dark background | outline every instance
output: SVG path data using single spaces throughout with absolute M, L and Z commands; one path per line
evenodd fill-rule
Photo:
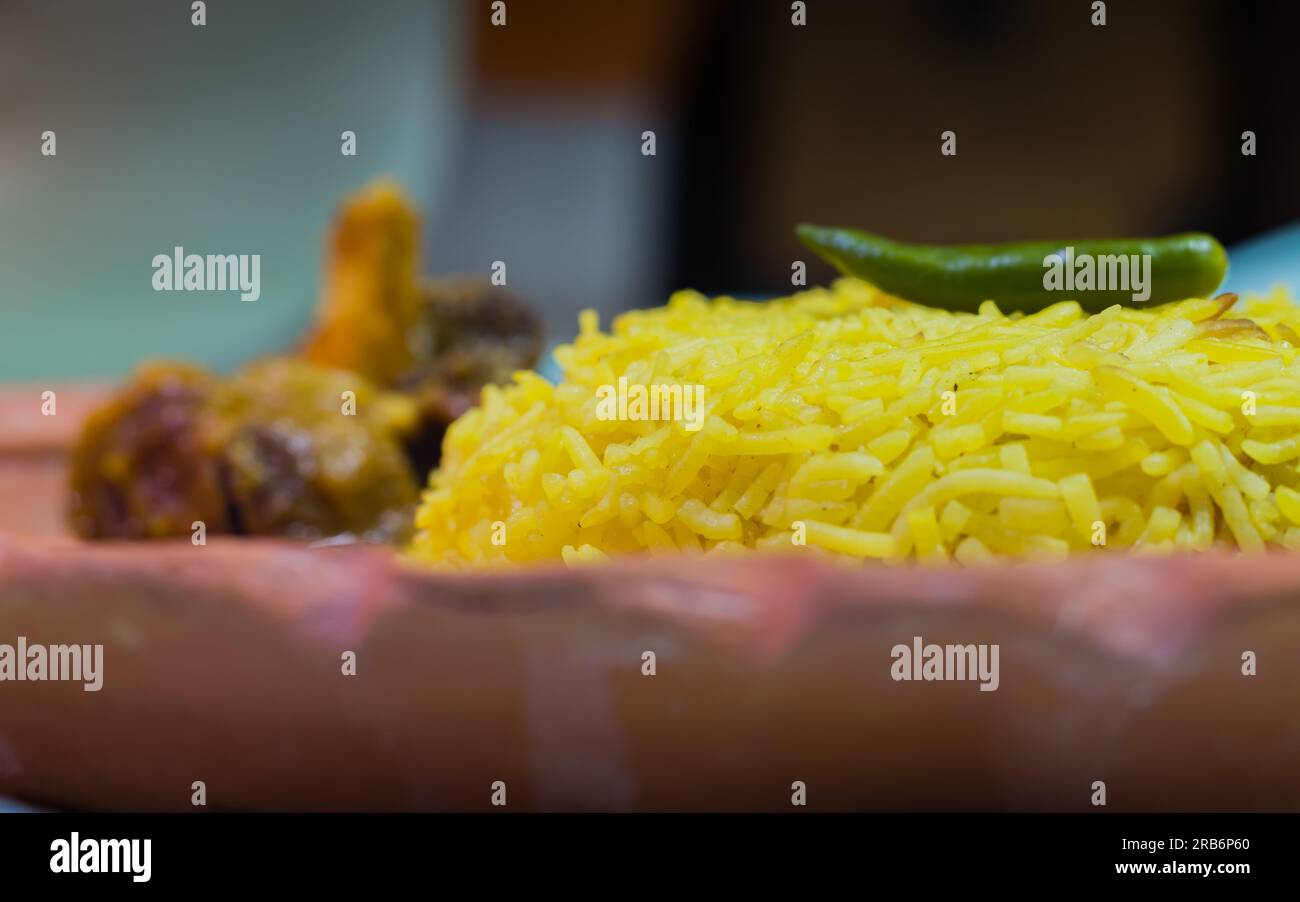
M 720 3 L 689 67 L 677 110 L 682 124 L 683 164 L 677 176 L 677 214 L 671 222 L 673 257 L 670 281 L 716 292 L 737 286 L 779 291 L 788 275 L 789 225 L 803 219 L 856 225 L 910 240 L 953 242 L 1209 231 L 1229 244 L 1300 216 L 1300 82 L 1292 62 L 1300 33 L 1300 3 L 1157 0 L 1107 3 L 1107 25 L 1091 25 L 1091 3 L 1066 0 L 914 0 L 907 2 L 814 2 L 805 29 L 747 12 L 753 3 Z M 941 157 L 939 135 L 947 128 L 957 133 L 957 157 Z M 1257 157 L 1243 157 L 1241 131 L 1257 134 Z

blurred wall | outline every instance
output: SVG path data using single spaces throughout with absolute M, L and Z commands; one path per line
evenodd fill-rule
M 489 3 L 468 4 L 472 85 L 465 139 L 458 160 L 455 192 L 447 206 L 431 214 L 427 259 L 431 270 L 487 269 L 495 259 L 506 262 L 509 284 L 541 310 L 551 339 L 565 340 L 575 332 L 577 314 L 584 308 L 598 309 L 604 321 L 622 309 L 659 303 L 669 289 L 668 258 L 674 229 L 672 202 L 682 165 L 678 116 L 701 32 L 712 21 L 712 5 L 681 0 L 623 0 L 614 4 L 580 0 L 508 0 L 506 26 L 493 25 Z M 642 155 L 642 135 L 647 130 L 655 131 L 656 155 Z
M 330 214 L 341 196 L 383 172 L 397 175 L 425 209 L 438 207 L 449 189 L 450 163 L 462 126 L 462 60 L 466 44 L 460 5 L 422 0 L 275 0 L 222 0 L 208 3 L 206 27 L 192 26 L 189 1 L 151 0 L 106 3 L 69 0 L 27 0 L 0 4 L 0 379 L 112 376 L 124 372 L 143 356 L 178 356 L 224 367 L 289 344 L 308 321 L 319 283 L 321 245 Z M 177 245 L 197 253 L 261 253 L 261 299 L 246 304 L 230 293 L 154 293 L 151 260 Z M 340 133 L 347 128 L 358 134 L 357 157 L 340 155 Z M 41 156 L 41 132 L 56 131 L 57 157 Z
M 570 337 L 582 307 L 603 313 L 659 303 L 676 287 L 763 295 L 790 291 L 790 261 L 809 258 L 792 237 L 800 220 L 848 224 L 920 241 L 988 241 L 1209 230 L 1229 243 L 1300 218 L 1300 86 L 1289 57 L 1300 30 L 1300 4 L 1286 0 L 1151 0 L 1107 3 L 1107 25 L 1091 25 L 1091 3 L 1024 0 L 812 0 L 799 27 L 786 0 L 507 0 L 507 24 L 494 26 L 490 0 L 223 0 L 209 4 L 208 26 L 191 27 L 186 1 L 0 0 L 0 379 L 117 375 L 145 356 L 182 356 L 224 367 L 292 343 L 307 322 L 319 285 L 321 241 L 341 196 L 381 173 L 398 176 L 424 213 L 426 271 L 485 273 L 496 259 L 506 262 L 509 286 L 540 310 L 553 340 Z M 262 253 L 263 298 L 251 304 L 220 294 L 154 293 L 150 260 L 177 243 L 200 253 Z M 40 132 L 58 131 L 58 158 L 39 156 Z M 339 132 L 358 131 L 358 157 L 339 155 Z M 1258 133 L 1258 156 L 1240 155 L 1242 130 Z M 957 157 L 939 154 L 944 130 L 957 132 Z M 645 130 L 656 132 L 656 156 L 640 153 Z M 830 268 L 810 260 L 811 281 L 830 279 Z
M 691 88 L 681 115 L 683 169 L 674 210 L 674 282 L 708 291 L 788 292 L 791 260 L 807 257 L 791 232 L 799 221 L 852 225 L 911 241 L 977 242 L 1046 237 L 1097 237 L 1207 230 L 1229 243 L 1300 218 L 1300 84 L 1291 55 L 1300 33 L 1300 5 L 1290 0 L 1159 0 L 1107 3 L 1105 26 L 1093 26 L 1091 3 L 1029 0 L 874 0 L 870 3 L 809 2 L 806 26 L 791 26 L 788 3 L 721 3 L 689 79 Z M 957 134 L 957 156 L 942 157 L 940 134 L 949 129 Z M 1257 132 L 1257 156 L 1241 156 L 1241 132 Z M 810 280 L 831 278 L 829 266 L 810 263 Z

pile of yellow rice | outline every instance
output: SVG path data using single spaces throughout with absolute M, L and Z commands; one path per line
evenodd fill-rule
M 481 405 L 452 424 L 418 515 L 412 557 L 451 566 L 566 560 L 570 565 L 622 553 L 723 553 L 747 549 L 821 553 L 841 558 L 977 563 L 1008 555 L 1047 558 L 1112 549 L 1160 552 L 1226 546 L 1255 551 L 1274 545 L 1300 550 L 1300 309 L 1281 291 L 1228 306 L 1229 299 L 1194 299 L 1158 307 L 1109 309 L 1089 317 L 1071 300 L 1030 315 L 1005 315 L 990 301 L 975 314 L 953 313 L 900 301 L 858 280 L 842 279 L 831 286 L 760 304 L 679 291 L 664 308 L 624 313 L 605 334 L 590 310 L 580 316 L 580 335 L 554 354 L 564 376 L 557 386 L 533 373 L 519 373 L 510 387 L 484 389 Z M 665 402 L 656 419 L 611 417 L 597 406 L 622 376 L 624 386 L 702 387 L 703 416 L 696 429 Z

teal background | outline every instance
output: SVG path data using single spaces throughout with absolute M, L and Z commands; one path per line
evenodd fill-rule
M 1300 223 L 1275 230 L 1242 242 L 1229 248 L 1229 270 L 1222 290 L 1246 294 L 1265 294 L 1280 284 L 1286 286 L 1294 299 L 1300 290 Z
M 396 176 L 423 210 L 436 206 L 444 194 L 461 119 L 462 38 L 457 5 L 434 2 L 209 2 L 207 26 L 191 26 L 189 2 L 78 3 L 53 1 L 7 5 L 0 13 L 0 265 L 0 380 L 70 379 L 120 376 L 145 357 L 182 357 L 225 369 L 293 342 L 309 320 L 319 288 L 323 242 L 330 215 L 342 196 L 379 175 Z M 151 259 L 177 245 L 190 253 L 261 254 L 261 298 L 243 303 L 235 292 L 153 292 Z M 358 156 L 341 156 L 340 133 L 349 128 L 358 134 Z M 57 157 L 40 155 L 40 134 L 48 128 L 57 134 Z

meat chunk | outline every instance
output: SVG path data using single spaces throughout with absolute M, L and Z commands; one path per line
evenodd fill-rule
M 322 366 L 354 371 L 381 386 L 390 386 L 412 366 L 416 353 L 414 331 L 420 308 L 418 245 L 420 226 L 415 210 L 396 186 L 382 181 L 350 197 L 337 214 L 328 240 L 323 292 L 316 325 L 303 344 L 300 356 Z
M 412 461 L 421 476 L 438 464 L 443 434 L 450 422 L 474 405 L 484 385 L 508 382 L 513 371 L 534 367 L 542 349 L 541 322 L 521 300 L 483 279 L 468 277 L 419 280 L 420 218 L 398 188 L 388 183 L 377 183 L 348 199 L 338 213 L 329 239 L 324 291 L 315 326 L 302 347 L 302 357 L 320 365 L 357 371 L 381 386 L 408 393 L 416 399 L 420 413 L 419 424 L 407 445 Z
M 417 409 L 409 398 L 382 391 L 351 372 L 322 368 L 289 358 L 275 358 L 252 365 L 218 386 L 213 398 L 227 496 L 238 528 L 247 534 L 313 537 L 343 533 L 381 540 L 400 540 L 408 533 L 418 492 L 417 476 L 403 452 L 403 442 L 414 430 Z
M 74 531 L 86 538 L 146 538 L 189 534 L 193 521 L 200 520 L 213 532 L 228 532 L 231 526 L 222 485 L 222 462 L 210 443 L 211 396 L 216 383 L 213 376 L 200 368 L 181 364 L 162 363 L 145 366 L 114 399 L 89 417 L 71 458 L 71 518 Z
M 420 423 L 407 449 L 418 471 L 424 474 L 438 465 L 444 432 L 451 422 L 476 404 L 483 386 L 508 382 L 515 371 L 534 367 L 541 352 L 542 336 L 540 321 L 523 302 L 510 293 L 490 285 L 486 280 L 467 278 L 446 278 L 427 281 L 422 287 L 420 313 L 414 332 L 418 352 L 411 368 L 400 377 L 397 387 L 417 400 Z
M 446 425 L 474 405 L 484 384 L 506 382 L 514 371 L 534 366 L 541 348 L 540 322 L 521 301 L 479 279 L 419 280 L 419 217 L 396 185 L 379 182 L 348 199 L 338 213 L 329 239 L 323 294 L 316 324 L 296 356 L 258 361 L 228 379 L 179 363 L 156 364 L 141 370 L 114 400 L 92 417 L 76 450 L 73 471 L 73 528 L 89 538 L 139 538 L 189 535 L 194 521 L 202 520 L 208 532 L 309 537 L 348 534 L 400 543 L 411 532 L 419 485 L 438 462 Z
M 196 368 L 178 364 L 156 364 L 141 371 L 114 401 L 93 416 L 73 456 L 73 526 L 87 538 L 146 538 L 190 535 L 194 521 L 202 521 L 207 532 L 304 537 L 348 534 L 384 541 L 402 541 L 408 532 L 419 483 L 402 447 L 416 423 L 416 407 L 411 399 L 381 391 L 351 372 L 323 368 L 291 358 L 274 358 L 254 364 L 226 381 Z

